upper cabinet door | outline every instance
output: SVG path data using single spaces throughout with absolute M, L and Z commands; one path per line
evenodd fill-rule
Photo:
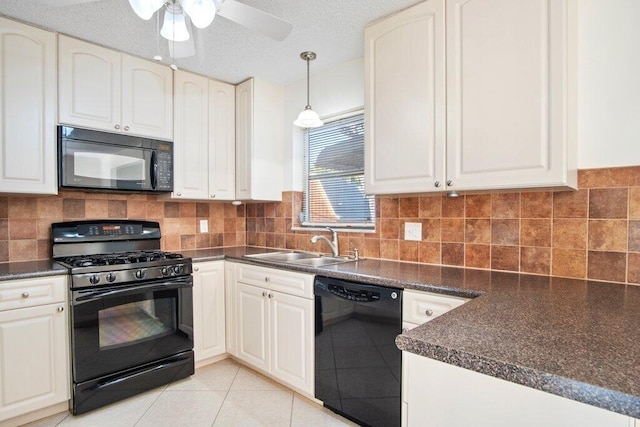
M 174 152 L 174 190 L 173 197 L 192 199 L 208 199 L 209 162 L 208 145 L 208 100 L 209 82 L 207 78 L 183 71 L 176 71 L 175 76 L 175 104 L 174 117 L 175 129 Z
M 251 186 L 252 182 L 251 170 L 252 160 L 253 132 L 253 105 L 254 79 L 250 79 L 236 86 L 236 192 L 237 199 L 244 200 L 251 199 L 252 190 Z
M 56 117 L 56 38 L 55 34 L 2 18 L 0 18 L 0 192 L 51 194 L 57 194 L 56 171 L 56 135 L 55 131 Z
M 467 190 L 559 186 L 576 187 L 575 142 L 575 116 L 570 102 L 574 97 L 575 74 L 573 52 L 575 42 L 573 0 L 447 0 L 447 179 L 451 181 L 450 190 L 461 189 Z
M 235 94 L 235 86 L 225 83 L 209 80 L 209 130 L 209 198 L 219 200 L 235 200 Z
M 126 55 L 122 55 L 122 130 L 128 133 L 169 140 L 173 140 L 173 89 L 172 70 L 166 66 Z
M 445 114 L 445 90 L 444 9 L 443 0 L 430 0 L 400 12 L 365 28 L 365 192 L 370 194 L 434 191 L 440 185 L 444 172 Z
M 75 39 L 59 35 L 59 68 L 60 72 L 59 89 L 59 119 L 60 123 L 114 132 L 118 132 L 122 130 L 121 117 L 121 54 L 117 52 Z

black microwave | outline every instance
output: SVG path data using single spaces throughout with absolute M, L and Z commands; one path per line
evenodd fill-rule
M 173 191 L 173 146 L 172 142 L 136 137 L 65 126 L 58 126 L 58 175 L 60 187 L 102 190 L 129 191 L 168 192 Z

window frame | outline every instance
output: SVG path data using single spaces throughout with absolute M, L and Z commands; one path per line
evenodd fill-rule
M 311 129 L 303 129 L 303 182 L 303 193 L 301 210 L 298 215 L 298 218 L 300 226 L 295 228 L 302 230 L 319 230 L 328 227 L 341 231 L 348 231 L 366 233 L 374 233 L 376 220 L 375 215 L 375 207 L 376 201 L 375 196 L 371 196 L 373 205 L 372 210 L 373 215 L 370 222 L 356 222 L 352 223 L 346 222 L 342 223 L 326 222 L 309 222 L 307 216 L 310 208 L 309 191 L 309 175 L 310 171 L 309 140 L 308 136 Z M 358 108 L 341 114 L 323 118 L 324 126 L 340 120 L 347 119 L 357 116 L 361 116 L 364 124 L 364 108 Z M 364 166 L 361 173 L 364 179 Z M 360 176 L 358 175 L 349 175 L 352 176 Z

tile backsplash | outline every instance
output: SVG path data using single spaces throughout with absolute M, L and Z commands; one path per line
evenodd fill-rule
M 377 196 L 376 229 L 374 233 L 339 233 L 341 254 L 357 247 L 363 257 L 447 265 L 640 284 L 640 166 L 634 167 L 579 170 L 579 191 L 498 192 L 463 195 L 455 199 L 443 195 Z M 163 249 L 173 251 L 241 245 L 249 245 L 327 252 L 326 244 L 311 244 L 309 238 L 319 232 L 293 230 L 300 225 L 296 219 L 302 203 L 302 193 L 285 191 L 282 203 L 253 203 L 236 207 L 229 203 L 164 200 L 156 195 L 97 193 L 61 190 L 58 196 L 0 196 L 0 262 L 49 259 L 51 255 L 50 226 L 52 222 L 92 219 L 115 218 L 143 219 L 160 222 Z M 422 223 L 422 241 L 404 241 L 405 222 Z M 200 219 L 208 219 L 208 233 L 199 233 Z
M 640 283 L 640 167 L 579 170 L 579 189 L 575 191 L 498 192 L 462 195 L 456 199 L 441 195 L 377 196 L 376 233 L 339 233 L 341 254 L 357 247 L 363 257 L 529 273 L 564 277 L 633 283 Z M 247 206 L 247 244 L 252 245 L 327 252 L 326 245 L 310 243 L 309 237 L 319 232 L 291 230 L 296 227 L 302 199 L 301 193 L 286 192 L 281 203 L 251 204 Z M 404 241 L 404 224 L 408 222 L 420 222 L 422 226 L 422 241 Z
M 229 203 L 196 202 L 164 200 L 156 195 L 98 193 L 61 190 L 58 196 L 16 197 L 0 197 L 0 262 L 11 261 L 22 261 L 51 258 L 51 224 L 55 222 L 94 219 L 140 219 L 160 222 L 163 237 L 161 243 L 164 250 L 171 251 L 239 245 L 245 245 L 245 206 L 234 206 Z M 202 218 L 208 220 L 208 233 L 199 233 L 199 222 Z

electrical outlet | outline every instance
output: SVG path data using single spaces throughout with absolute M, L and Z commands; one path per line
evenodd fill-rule
M 406 222 L 405 225 L 405 235 L 404 239 L 412 241 L 422 241 L 422 223 L 416 223 Z
M 208 220 L 204 219 L 199 221 L 201 222 L 199 223 L 200 227 L 200 233 L 207 233 L 208 231 Z

